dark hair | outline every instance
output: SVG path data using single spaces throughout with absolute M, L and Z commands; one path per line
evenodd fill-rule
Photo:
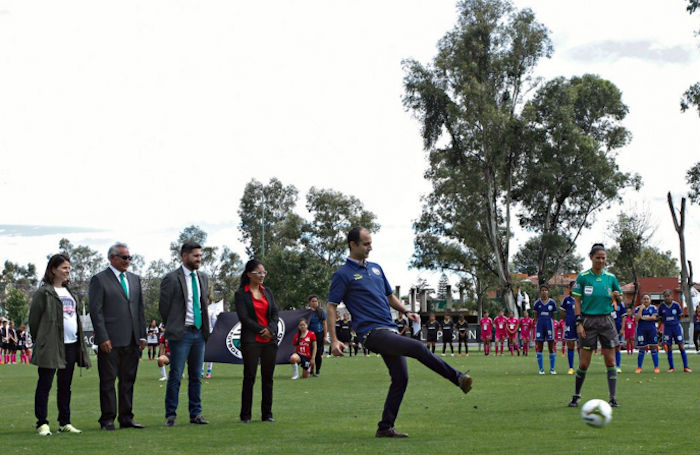
M 662 295 L 665 295 L 667 293 L 673 297 L 673 291 L 672 293 L 671 289 L 665 289 L 662 293 Z
M 62 254 L 54 254 L 49 260 L 46 269 L 45 273 L 41 281 L 52 286 L 55 275 L 53 269 L 59 266 L 65 262 L 70 262 L 69 258 Z
M 239 289 L 243 290 L 247 284 L 249 286 L 250 280 L 247 274 L 253 271 L 260 265 L 265 265 L 259 260 L 254 258 L 248 261 L 245 266 L 244 271 L 241 276 Z
M 603 244 L 601 243 L 594 243 L 589 254 L 589 257 L 591 257 L 596 253 L 599 251 L 605 251 L 605 248 Z
M 348 248 L 350 248 L 350 242 L 355 242 L 356 244 L 359 243 L 360 235 L 360 233 L 364 228 L 360 226 L 356 226 L 356 227 L 351 228 L 347 235 L 347 238 Z
M 573 281 L 570 281 L 568 286 L 571 287 L 573 287 L 575 285 L 576 281 L 575 280 L 571 280 Z
M 312 294 L 307 297 L 307 302 L 309 302 L 314 298 L 318 299 L 318 296 L 314 294 Z
M 544 282 L 539 284 L 538 290 L 541 290 L 543 288 L 547 289 L 549 292 L 549 287 L 547 283 Z
M 189 253 L 195 249 L 201 249 L 202 247 L 200 244 L 194 241 L 188 241 L 184 243 L 183 244 L 181 248 L 180 253 L 182 255 L 186 253 Z

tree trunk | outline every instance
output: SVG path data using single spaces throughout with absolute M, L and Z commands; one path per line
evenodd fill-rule
M 689 277 L 686 257 L 684 232 L 685 224 L 685 211 L 686 199 L 685 197 L 681 198 L 681 206 L 679 211 L 680 215 L 680 223 L 679 221 L 674 208 L 671 193 L 668 192 L 667 197 L 668 203 L 672 216 L 674 227 L 679 236 L 680 250 L 681 276 L 681 293 L 689 310 L 694 310 L 692 301 L 690 297 L 690 292 L 688 282 L 688 277 Z

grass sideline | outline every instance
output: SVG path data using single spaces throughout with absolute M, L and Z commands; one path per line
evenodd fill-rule
M 680 454 L 699 453 L 700 433 L 697 426 L 700 400 L 700 356 L 690 353 L 692 373 L 665 373 L 666 359 L 661 355 L 662 374 L 652 374 L 650 357 L 645 360 L 645 372 L 635 375 L 636 357 L 623 354 L 623 373 L 619 376 L 618 399 L 622 407 L 614 410 L 612 423 L 602 429 L 589 428 L 580 419 L 579 410 L 566 407 L 573 390 L 573 377 L 566 374 L 566 358 L 557 355 L 557 375 L 538 376 L 535 357 L 486 357 L 473 351 L 470 357 L 445 358 L 459 370 L 471 370 L 475 386 L 468 395 L 409 358 L 409 384 L 396 427 L 411 436 L 406 440 L 390 440 L 373 438 L 389 382 L 385 365 L 377 356 L 324 359 L 321 377 L 290 381 L 291 367 L 278 364 L 275 375 L 274 423 L 261 423 L 259 412 L 259 380 L 256 384 L 252 424 L 245 425 L 238 423 L 242 366 L 214 364 L 214 378 L 203 381 L 203 415 L 213 423 L 207 426 L 189 425 L 187 412 L 186 379 L 181 388 L 178 423 L 173 429 L 164 427 L 164 383 L 157 381 L 159 375 L 154 361 L 141 361 L 134 397 L 135 420 L 147 426 L 145 430 L 100 431 L 97 421 L 99 410 L 97 367 L 74 376 L 72 399 L 72 423 L 83 431 L 81 435 L 59 434 L 41 438 L 34 432 L 33 398 L 36 381 L 36 367 L 29 365 L 0 365 L 0 445 L 3 454 L 226 454 L 434 454 Z M 583 390 L 583 400 L 607 397 L 607 386 L 601 356 L 595 356 Z M 53 432 L 57 429 L 54 381 L 49 403 L 49 418 Z

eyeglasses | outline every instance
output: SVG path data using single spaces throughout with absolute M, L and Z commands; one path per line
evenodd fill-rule
M 116 256 L 124 260 L 131 260 L 132 258 L 132 256 L 128 255 L 118 255 Z
M 255 275 L 264 276 L 268 274 L 268 272 L 266 271 L 251 271 L 253 272 L 248 272 Z

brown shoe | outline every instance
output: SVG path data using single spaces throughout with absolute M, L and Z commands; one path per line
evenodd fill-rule
M 472 378 L 466 373 L 464 373 L 460 375 L 459 380 L 459 384 L 458 384 L 460 388 L 465 394 L 469 392 L 471 390 L 472 386 Z
M 385 430 L 382 430 L 378 429 L 375 435 L 375 437 L 380 438 L 408 438 L 408 434 L 404 433 L 397 433 L 393 427 Z

